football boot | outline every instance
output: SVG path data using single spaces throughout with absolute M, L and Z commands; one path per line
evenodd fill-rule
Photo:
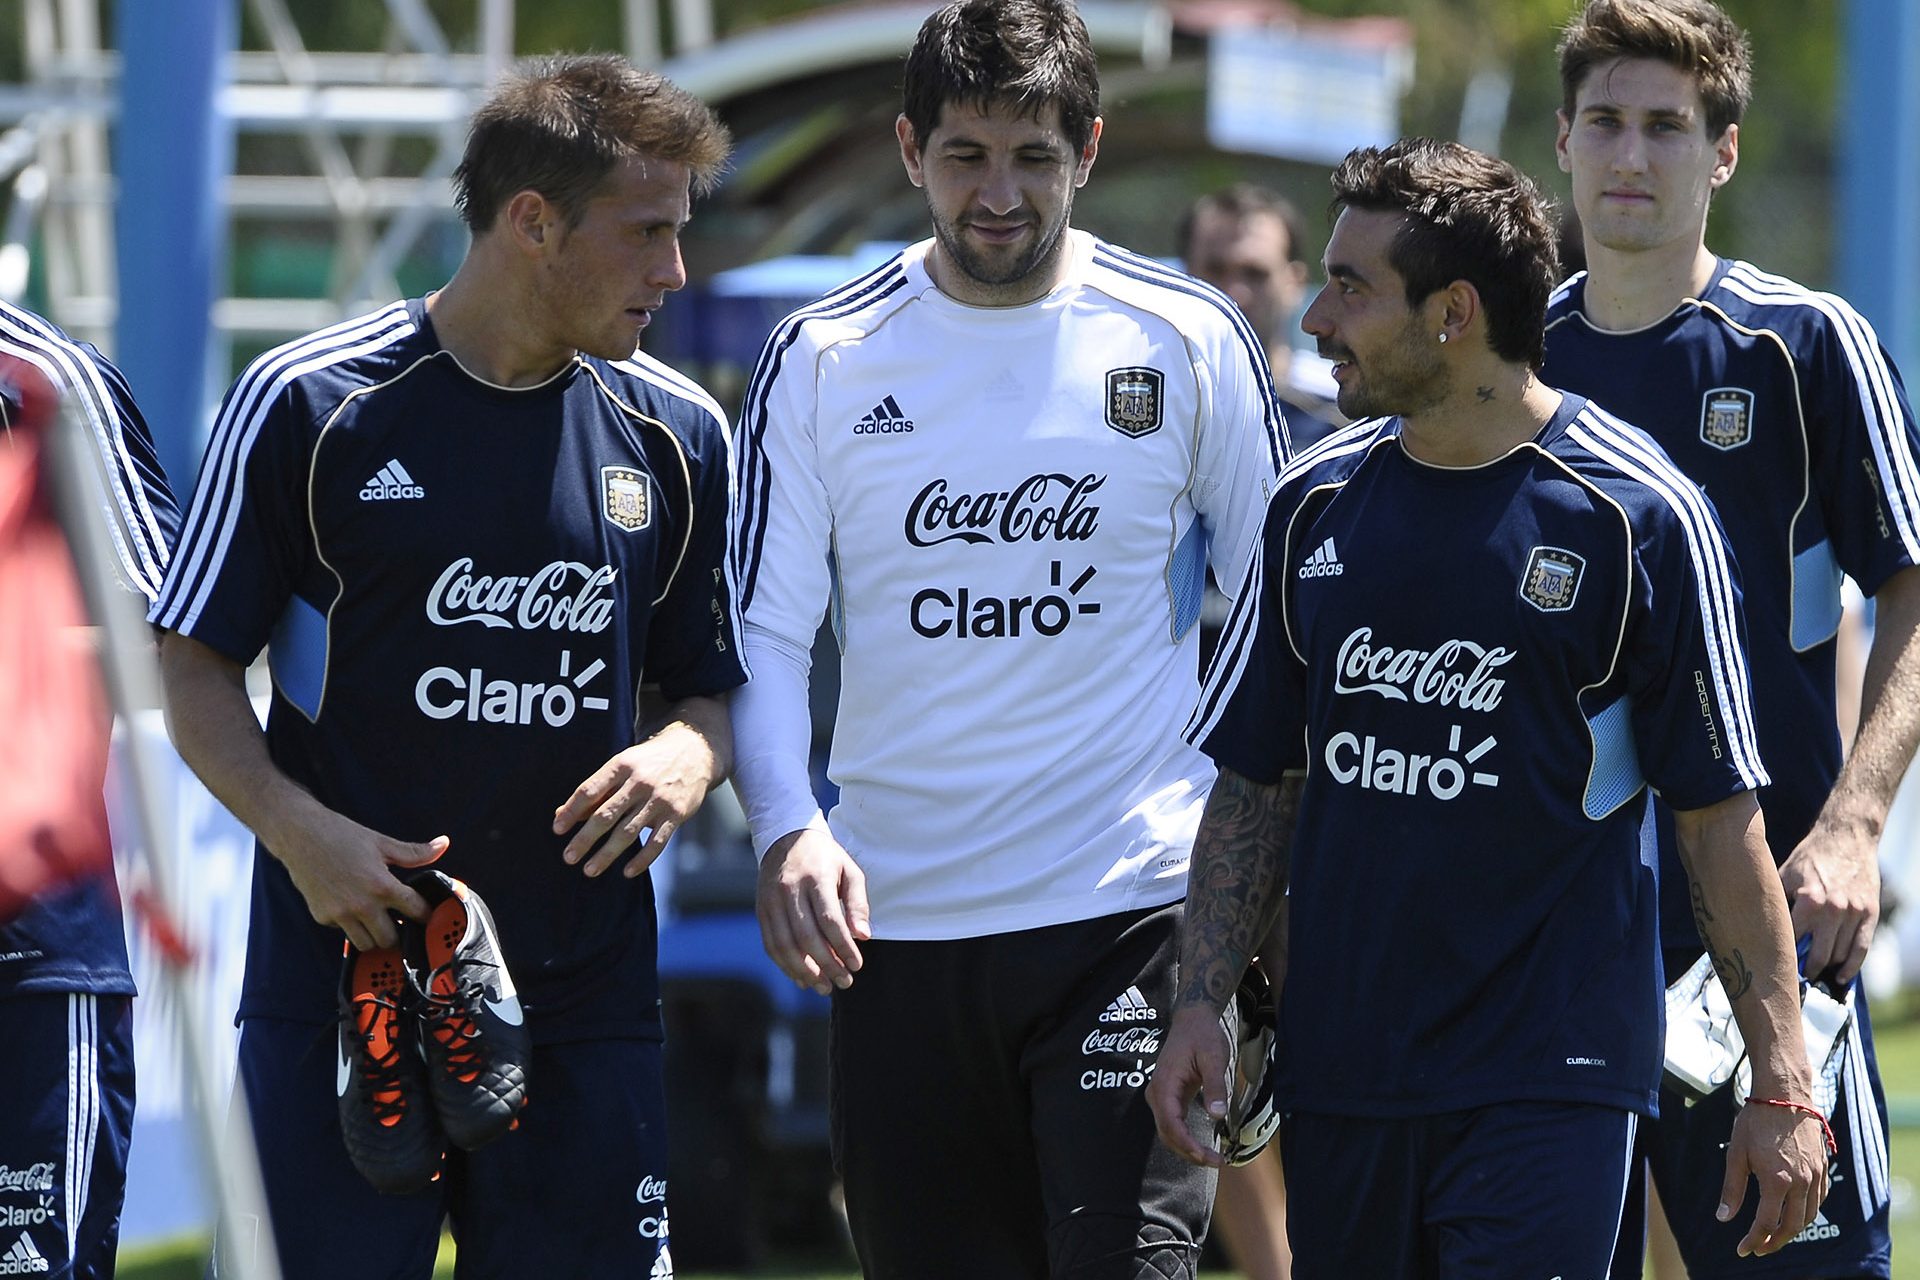
M 381 1193 L 405 1194 L 421 1190 L 438 1177 L 444 1161 L 445 1137 L 429 1097 L 426 1070 L 409 1004 L 409 980 L 400 948 L 359 951 L 348 942 L 345 947 L 339 996 L 340 1013 L 336 1085 L 340 1125 L 346 1149 L 356 1169 Z
M 415 991 L 428 1092 L 446 1134 L 457 1147 L 471 1151 L 496 1139 L 514 1127 L 525 1101 L 530 1042 L 522 1007 L 503 955 L 493 916 L 478 895 L 463 882 L 430 870 L 410 882 L 429 903 L 428 919 L 402 930 Z

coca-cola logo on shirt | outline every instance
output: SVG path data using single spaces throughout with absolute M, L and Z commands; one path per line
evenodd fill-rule
M 1335 691 L 1342 694 L 1371 692 L 1388 699 L 1480 711 L 1493 711 L 1502 699 L 1505 679 L 1492 674 L 1515 658 L 1516 651 L 1500 646 L 1484 646 L 1465 639 L 1450 639 L 1429 650 L 1373 645 L 1371 627 L 1356 628 L 1341 644 L 1335 664 Z
M 1008 489 L 951 493 L 946 478 L 935 479 L 922 488 L 910 503 L 905 516 L 905 533 L 909 544 L 925 548 L 956 540 L 977 544 L 996 542 L 1086 541 L 1097 531 L 1100 508 L 1088 498 L 1103 486 L 1107 477 L 1091 474 L 1075 477 L 1059 473 L 1036 473 Z
M 53 1191 L 55 1166 L 50 1162 L 40 1162 L 16 1167 L 0 1163 L 0 1192 L 30 1192 L 49 1193 Z
M 608 564 L 596 567 L 573 561 L 553 561 L 530 575 L 488 575 L 475 573 L 472 557 L 462 557 L 449 564 L 435 582 L 425 603 L 428 620 L 445 627 L 474 622 L 492 628 L 599 633 L 611 624 L 615 603 L 612 589 L 617 570 Z
M 1158 1052 L 1160 1046 L 1161 1028 L 1148 1026 L 1135 1026 L 1113 1031 L 1096 1029 L 1088 1033 L 1083 1041 L 1082 1052 L 1085 1056 L 1104 1054 L 1153 1054 Z

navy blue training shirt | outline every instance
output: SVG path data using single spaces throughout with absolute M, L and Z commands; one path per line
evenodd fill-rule
M 1398 418 L 1361 423 L 1337 433 L 1291 465 L 1271 506 L 1255 575 L 1232 614 L 1189 736 L 1222 766 L 1263 784 L 1306 774 L 1292 859 L 1290 941 L 1282 1000 L 1282 1093 L 1292 1109 L 1385 1117 L 1431 1114 L 1514 1100 L 1589 1102 L 1652 1114 L 1661 1070 L 1656 885 L 1639 840 L 1648 782 L 1680 808 L 1707 807 L 1766 781 L 1753 736 L 1736 584 L 1711 507 L 1643 434 L 1570 395 L 1536 439 L 1483 466 L 1453 470 L 1418 463 L 1401 447 Z
M 1775 860 L 1784 860 L 1810 829 L 1839 773 L 1841 752 L 1836 723 L 1834 638 L 1841 618 L 1840 580 L 1843 570 L 1871 596 L 1889 576 L 1920 561 L 1920 432 L 1898 375 L 1867 322 L 1844 301 L 1729 259 L 1719 261 L 1708 288 L 1653 325 L 1623 333 L 1600 330 L 1586 315 L 1584 272 L 1559 288 L 1550 307 L 1543 378 L 1552 385 L 1580 392 L 1648 431 L 1715 501 L 1741 568 L 1749 627 L 1761 748 L 1773 767 L 1773 782 L 1759 795 Z M 1685 893 L 1672 892 L 1663 909 L 1664 937 L 1672 945 L 1699 946 Z M 1685 883 L 1671 844 L 1671 823 L 1663 822 L 1663 874 L 1672 885 Z
M 266 734 L 274 762 L 325 804 L 382 833 L 416 842 L 447 833 L 452 846 L 436 866 L 472 885 L 490 905 L 537 1041 L 659 1034 L 651 880 L 585 876 L 562 862 L 552 814 L 593 771 L 635 740 L 636 687 L 655 684 L 667 699 L 723 693 L 744 680 L 728 569 L 729 443 L 720 409 L 692 383 L 643 354 L 614 364 L 581 355 L 541 386 L 508 390 L 473 378 L 437 343 L 423 303 L 414 299 L 327 329 L 259 357 L 227 393 L 175 561 L 152 618 L 244 664 L 267 645 L 275 690 Z M 257 856 L 249 954 L 240 1017 L 333 1018 L 343 935 L 315 924 L 282 864 Z

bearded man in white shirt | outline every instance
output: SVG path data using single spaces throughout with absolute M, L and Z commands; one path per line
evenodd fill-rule
M 794 981 L 833 996 L 833 1135 L 856 1245 L 868 1277 L 1161 1277 L 1195 1274 L 1213 1178 L 1159 1150 L 1142 1090 L 1171 1005 L 1175 944 L 1191 844 L 1214 770 L 1179 734 L 1196 697 L 1197 622 L 1208 563 L 1229 588 L 1240 583 L 1287 440 L 1259 337 L 1220 292 L 1069 226 L 1073 194 L 1089 178 L 1100 139 L 1097 67 L 1084 24 L 1065 0 L 958 0 L 927 20 L 908 59 L 898 135 L 907 176 L 926 191 L 935 236 L 787 318 L 773 333 L 748 388 L 740 452 L 742 609 L 753 682 L 734 699 L 739 787 L 762 859 L 758 910 L 768 951 Z M 823 816 L 808 784 L 807 651 L 829 608 L 842 650 L 843 685 L 829 770 L 840 802 Z

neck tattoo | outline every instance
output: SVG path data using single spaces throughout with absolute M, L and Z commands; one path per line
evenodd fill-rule
M 1489 386 L 1481 386 L 1477 388 L 1477 394 L 1480 401 L 1484 403 L 1492 402 L 1495 398 L 1495 391 L 1493 387 Z

